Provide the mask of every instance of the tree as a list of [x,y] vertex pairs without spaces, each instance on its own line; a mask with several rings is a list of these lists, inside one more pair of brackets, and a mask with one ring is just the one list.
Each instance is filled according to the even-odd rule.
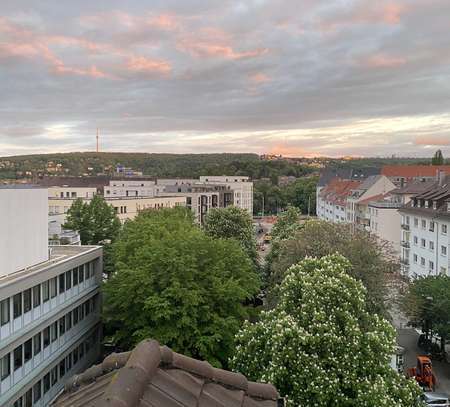
[[444,160],[443,155],[441,150],[437,150],[432,159],[432,165],[442,165],[444,164]]
[[271,232],[272,239],[284,240],[291,236],[300,227],[299,218],[301,213],[299,209],[293,206],[289,206],[286,211],[282,212],[278,217],[276,222]]
[[107,203],[103,197],[99,195],[95,195],[88,204],[80,198],[74,201],[67,214],[67,219],[63,227],[67,229],[75,230],[80,233],[81,243],[84,245],[95,245],[108,240],[113,241],[117,236],[121,227],[120,221],[116,215],[113,207]]
[[119,238],[113,245],[114,251],[115,272],[104,285],[104,320],[108,330],[115,333],[113,339],[115,343],[125,348],[130,348],[144,338],[152,337],[180,352],[198,358],[205,359],[218,366],[225,366],[231,353],[234,336],[247,316],[247,309],[243,304],[258,292],[259,280],[252,263],[237,241],[230,239],[214,239],[194,224],[191,212],[186,207],[142,212],[133,220],[126,223]]
[[309,214],[314,215],[316,212],[316,191],[318,179],[317,177],[305,177],[297,179],[294,183],[288,185],[283,189],[283,193],[285,197],[284,201],[291,205],[297,207],[304,214]]
[[443,275],[433,276],[423,277],[415,280],[411,283],[405,296],[402,302],[404,311],[413,323],[419,325],[428,337],[431,330],[439,335],[441,339],[441,352],[445,351],[445,341],[450,335],[450,277]]
[[257,260],[256,242],[252,218],[246,210],[233,206],[225,208],[215,208],[209,211],[206,217],[204,225],[204,229],[207,235],[215,238],[234,239],[239,242],[252,261],[256,264]]
[[290,268],[281,284],[279,304],[272,310],[262,313],[260,321],[253,323],[246,322],[236,337],[236,352],[231,361],[232,368],[253,380],[274,383],[282,396],[287,396],[287,406],[311,406],[336,407],[365,406],[369,407],[416,406],[420,390],[415,382],[401,376],[391,368],[389,362],[396,349],[394,328],[384,319],[370,312],[365,301],[366,290],[360,282],[349,276],[350,263],[341,255],[332,255],[317,259],[309,258]]
[[283,279],[286,272],[290,266],[308,257],[321,257],[338,252],[350,260],[351,266],[348,270],[350,275],[361,281],[368,290],[367,298],[370,309],[374,312],[382,313],[385,311],[384,298],[386,291],[385,285],[386,273],[392,272],[398,268],[397,260],[394,256],[390,257],[387,253],[389,247],[382,244],[375,237],[364,231],[357,229],[356,230],[345,224],[337,224],[323,221],[309,220],[302,227],[295,231],[291,237],[281,241],[280,246],[268,266],[268,271],[271,291],[269,298],[271,303],[276,302],[277,298],[277,286]]

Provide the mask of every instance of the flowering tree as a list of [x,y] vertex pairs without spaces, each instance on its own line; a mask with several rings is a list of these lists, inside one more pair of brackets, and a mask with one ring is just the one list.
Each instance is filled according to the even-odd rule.
[[390,324],[379,316],[368,311],[365,299],[366,291],[362,284],[347,274],[351,264],[341,255],[332,255],[317,259],[308,258],[290,268],[280,287],[280,301],[273,310],[263,313],[259,322],[245,324],[236,336],[237,348],[231,363],[233,368],[253,379],[273,383],[287,400],[288,406],[365,406],[370,407],[415,406],[420,391],[416,383],[399,375],[389,365],[390,357],[395,351],[395,331]]

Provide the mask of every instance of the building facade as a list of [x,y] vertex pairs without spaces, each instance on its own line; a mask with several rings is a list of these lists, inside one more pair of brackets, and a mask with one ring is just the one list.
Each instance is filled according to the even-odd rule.
[[[10,247],[16,249],[2,255],[2,261],[9,265],[8,269],[0,267],[0,405],[16,407],[33,406],[47,406],[62,389],[67,378],[91,365],[99,357],[101,332],[100,321],[100,299],[99,288],[102,277],[102,251],[101,247],[73,246],[56,246],[48,249],[47,220],[47,189],[27,189],[29,198],[22,206],[6,213],[10,219],[19,221],[29,211],[34,212],[34,219],[27,224],[27,233],[17,238],[13,235],[8,236]],[[46,253],[45,258],[34,255],[26,256],[23,239],[35,237],[34,245]],[[12,190],[1,195],[0,202],[13,201],[21,191]],[[22,250],[26,263],[7,261],[18,250]],[[1,228],[0,235],[3,239],[8,230]],[[45,231],[41,230],[45,223]]]
[[48,196],[54,198],[70,198],[74,199],[79,198],[91,198],[97,194],[97,188],[93,187],[74,187],[66,186],[58,187],[60,186],[48,187]]
[[109,182],[109,186],[105,186],[104,191],[104,197],[152,197],[160,195],[164,192],[164,186],[156,185],[156,182],[152,180],[143,180],[124,179],[120,180],[112,180]]
[[402,249],[401,260],[403,273],[411,278],[423,276],[443,274],[449,275],[450,263],[449,259],[450,243],[450,176],[445,179],[442,179],[431,188],[424,192],[413,197],[409,203],[400,209],[401,219],[401,241]]

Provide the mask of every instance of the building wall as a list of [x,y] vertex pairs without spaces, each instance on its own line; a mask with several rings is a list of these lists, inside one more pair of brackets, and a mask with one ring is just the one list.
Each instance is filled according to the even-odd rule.
[[105,187],[104,192],[105,197],[129,197],[140,196],[153,197],[162,194],[164,191],[164,186],[160,185],[156,185],[155,181],[145,180],[140,181],[138,180],[113,180],[108,184],[110,185]]
[[[415,278],[419,276],[436,275],[441,273],[449,275],[450,265],[449,257],[450,245],[450,219],[441,219],[429,216],[425,214],[413,214],[405,212],[401,212],[402,218],[401,222],[406,224],[408,216],[410,231],[409,235],[404,229],[401,233],[401,237],[403,242],[402,255],[402,260],[408,260],[410,266],[405,269],[411,278]],[[434,221],[434,228],[429,224]],[[443,233],[446,227],[447,232]]]
[[81,198],[92,198],[97,193],[97,189],[94,187],[68,187],[70,186],[64,187],[55,186],[48,188],[48,197],[57,198],[74,198],[72,199]]
[[56,247],[50,260],[25,272],[19,272],[0,281],[0,406],[13,406],[16,401],[21,400],[23,406],[28,405],[24,400],[32,395],[32,406],[47,406],[63,387],[65,381],[72,375],[84,369],[99,357],[101,329],[99,325],[101,305],[99,290],[102,278],[102,249],[97,247]]
[[16,188],[0,188],[0,277],[17,271],[38,263],[45,262],[48,258],[48,222],[47,215],[48,211],[47,202],[47,190],[39,188]]
[[398,208],[389,208],[377,207],[375,203],[374,206],[369,205],[370,221],[370,232],[376,235],[382,240],[389,242],[396,253],[400,254],[400,231],[401,217]]

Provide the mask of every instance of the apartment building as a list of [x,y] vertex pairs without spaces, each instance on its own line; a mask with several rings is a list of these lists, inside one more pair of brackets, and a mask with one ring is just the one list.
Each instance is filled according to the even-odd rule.
[[157,185],[156,181],[152,180],[138,179],[122,179],[120,180],[111,180],[108,186],[105,186],[104,191],[104,196],[107,197],[152,197],[157,196],[163,194],[164,190],[164,185]]
[[450,265],[449,257],[450,245],[450,177],[441,176],[434,186],[425,191],[414,196],[410,202],[400,209],[401,219],[401,243],[402,247],[401,260],[403,273],[411,278],[416,278],[420,276],[443,274],[449,275]]
[[102,274],[102,249],[98,247],[76,246],[62,246],[48,247],[48,194],[47,189],[22,186],[14,186],[7,188],[0,187],[0,257],[1,261],[0,274],[0,405],[13,407],[46,406],[60,393],[69,377],[91,365],[99,357],[101,332],[99,287]]
[[79,187],[61,186],[63,187],[58,186],[48,187],[48,196],[55,198],[74,198],[72,199],[81,198],[91,198],[97,194],[97,188],[93,187]]
[[381,170],[381,174],[389,178],[397,187],[401,188],[413,182],[420,181],[435,181],[439,174],[441,172],[450,176],[450,165],[442,165],[438,166],[428,165],[389,165],[383,167]]
[[250,215],[253,215],[253,182],[251,182],[248,176],[200,176],[199,182],[203,183],[217,185],[224,185],[229,189],[233,191],[233,205],[240,208],[244,209],[248,211]]

